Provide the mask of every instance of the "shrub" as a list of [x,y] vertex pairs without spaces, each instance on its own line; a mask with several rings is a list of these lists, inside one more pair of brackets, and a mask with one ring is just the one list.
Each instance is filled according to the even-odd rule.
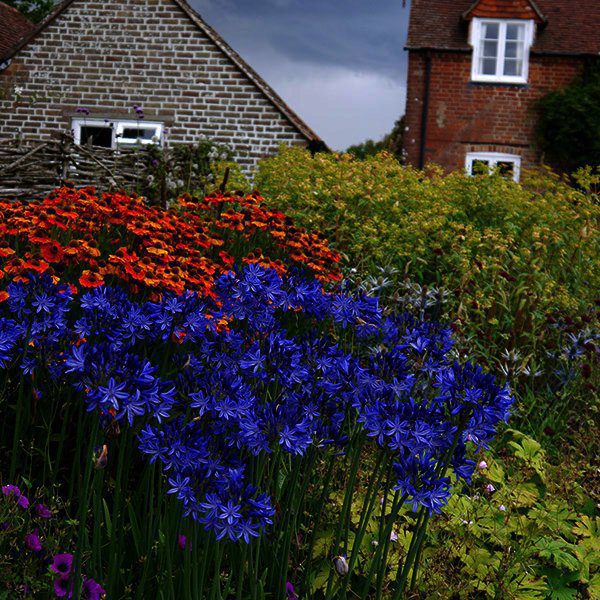
[[600,63],[590,68],[587,78],[577,80],[567,87],[551,92],[538,101],[538,113],[537,134],[539,143],[549,164],[564,171],[571,172],[587,165],[600,165]]
[[[588,342],[594,339],[595,304],[600,281],[598,221],[600,208],[589,188],[574,189],[548,172],[526,175],[521,186],[498,176],[469,177],[459,172],[446,175],[433,166],[426,174],[400,165],[391,155],[383,154],[360,161],[348,155],[320,154],[313,156],[298,148],[281,150],[279,156],[262,161],[255,182],[277,206],[292,215],[302,225],[321,229],[357,272],[353,277],[359,281],[369,274],[377,274],[379,266],[385,266],[392,286],[408,280],[425,287],[441,286],[448,291],[447,313],[481,360],[487,360],[493,369],[504,367],[503,353],[518,352],[519,368],[517,390],[523,393],[528,385],[541,390],[548,384],[553,395],[563,388],[547,359],[546,352],[562,351],[566,336],[565,327],[580,319],[582,332],[591,326]],[[584,362],[577,358],[570,368],[581,371]],[[533,376],[545,370],[542,380]],[[587,181],[594,182],[589,172]]]

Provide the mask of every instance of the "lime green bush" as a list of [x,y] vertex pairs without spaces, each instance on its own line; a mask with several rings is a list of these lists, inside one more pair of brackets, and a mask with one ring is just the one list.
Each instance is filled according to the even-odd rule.
[[[280,208],[293,216],[301,225],[322,230],[336,248],[344,253],[359,277],[378,272],[385,265],[397,285],[406,280],[426,286],[441,286],[449,292],[448,316],[457,322],[458,331],[479,353],[478,360],[489,360],[492,368],[510,370],[511,381],[522,395],[531,387],[537,394],[551,384],[555,401],[563,379],[548,362],[547,352],[561,353],[568,334],[561,325],[579,320],[582,328],[595,325],[593,307],[600,288],[600,263],[598,225],[600,208],[595,190],[600,182],[600,173],[584,172],[577,189],[549,172],[526,174],[521,185],[497,176],[469,177],[459,172],[447,175],[434,166],[425,173],[401,165],[386,152],[360,161],[347,154],[311,154],[299,148],[281,149],[279,156],[261,162],[255,181],[256,186]],[[581,397],[581,387],[590,383],[576,376],[578,389],[568,388],[570,398]],[[502,354],[513,357],[519,365],[505,366]],[[578,374],[586,362],[582,360],[568,367]]]

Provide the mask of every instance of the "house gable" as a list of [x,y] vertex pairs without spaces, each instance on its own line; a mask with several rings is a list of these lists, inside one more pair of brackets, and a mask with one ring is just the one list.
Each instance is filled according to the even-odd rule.
[[535,3],[530,0],[477,0],[467,11],[463,13],[463,19],[468,20],[475,18],[512,19],[532,19],[539,24],[545,23],[545,18]]
[[164,122],[171,143],[195,143],[204,137],[229,144],[245,166],[253,167],[260,158],[273,153],[281,143],[305,146],[320,139],[251,68],[182,0],[65,0],[40,27],[11,54],[10,67],[0,74],[0,79],[21,90],[23,102],[15,103],[15,97],[0,101],[0,111],[6,116],[0,123],[0,137],[22,136],[41,139],[69,130],[78,106],[90,109],[90,118],[136,118],[131,108],[134,104],[142,106],[147,120]]

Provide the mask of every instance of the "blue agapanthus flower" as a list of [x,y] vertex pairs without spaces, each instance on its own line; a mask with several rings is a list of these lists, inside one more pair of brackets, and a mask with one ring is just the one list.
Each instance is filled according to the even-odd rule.
[[459,365],[454,359],[450,328],[406,314],[384,316],[376,299],[343,291],[325,292],[319,283],[293,272],[284,279],[272,270],[252,264],[224,275],[216,282],[216,298],[208,300],[191,293],[163,296],[159,301],[136,301],[121,289],[101,286],[74,299],[67,285],[55,285],[49,277],[32,278],[29,283],[12,283],[0,322],[0,368],[17,368],[28,375],[44,367],[57,386],[67,383],[84,396],[87,410],[136,429],[140,452],[163,469],[168,482],[167,493],[181,501],[184,514],[200,522],[217,537],[250,542],[272,524],[275,512],[269,490],[253,478],[252,462],[272,456],[294,458],[331,447],[342,453],[350,434],[361,427],[370,441],[393,458],[395,485],[412,508],[438,512],[449,499],[453,477],[469,481],[474,463],[468,459],[467,445],[486,446],[499,423],[506,419],[512,401],[511,392],[474,364]]

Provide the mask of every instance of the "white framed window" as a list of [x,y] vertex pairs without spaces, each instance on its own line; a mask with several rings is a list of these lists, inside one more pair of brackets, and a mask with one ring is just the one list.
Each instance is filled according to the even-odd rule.
[[92,118],[82,118],[78,117],[72,119],[72,126],[75,144],[85,144],[90,143],[91,145],[109,148],[128,147],[150,144],[161,144],[163,133],[163,123],[157,121],[123,120],[117,119],[113,120]]
[[492,173],[496,170],[503,176],[518,182],[520,177],[521,161],[521,157],[518,155],[493,152],[471,152],[466,154],[466,161],[465,165],[467,173],[472,176]]
[[528,80],[529,54],[534,37],[535,24],[533,20],[515,20],[474,18],[471,25],[470,42],[473,48],[472,68],[471,77],[472,81],[525,84]]

